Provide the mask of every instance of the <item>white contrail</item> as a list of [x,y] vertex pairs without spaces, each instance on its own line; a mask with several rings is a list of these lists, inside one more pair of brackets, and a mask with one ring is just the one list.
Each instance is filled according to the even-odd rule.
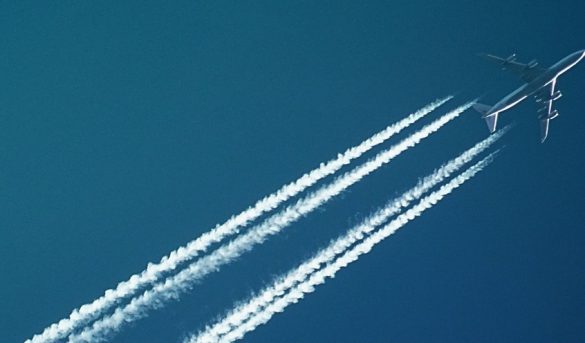
[[332,262],[337,255],[341,254],[376,228],[386,222],[394,215],[398,213],[404,208],[410,206],[411,202],[418,199],[425,193],[448,178],[503,136],[511,127],[506,127],[483,140],[439,168],[429,175],[419,181],[416,186],[407,191],[397,198],[390,201],[382,208],[373,213],[360,224],[352,228],[344,235],[331,242],[328,246],[290,272],[285,275],[278,277],[274,283],[256,296],[236,307],[222,319],[212,326],[209,326],[204,330],[186,341],[192,342],[216,342],[220,337],[243,323],[251,317],[256,315],[265,307],[297,284],[304,281],[309,275],[326,263]]
[[[297,285],[287,293],[257,313],[249,320],[230,331],[225,335],[219,338],[218,342],[232,342],[241,338],[248,332],[269,321],[274,314],[281,312],[288,306],[299,301],[305,294],[312,293],[317,285],[323,284],[327,278],[333,278],[338,271],[368,252],[377,244],[392,234],[410,221],[419,216],[427,209],[432,207],[443,198],[491,163],[495,155],[491,154],[456,177],[436,191],[424,198],[416,205],[399,216],[381,229],[375,232],[351,249],[347,251],[332,263],[315,272],[306,280]],[[200,340],[196,338],[188,342],[216,342],[212,340]]]
[[322,164],[317,168],[305,174],[295,181],[284,186],[275,192],[258,201],[255,205],[232,217],[224,223],[205,233],[185,246],[179,248],[162,258],[158,264],[148,264],[146,269],[141,273],[133,275],[126,281],[120,282],[115,289],[109,289],[99,298],[72,311],[69,317],[49,326],[42,333],[32,337],[25,343],[34,343],[52,341],[65,337],[78,327],[85,325],[125,297],[130,296],[143,287],[155,282],[166,272],[174,270],[179,264],[194,258],[201,252],[205,251],[210,245],[218,242],[230,235],[238,233],[239,229],[303,191],[325,177],[334,173],[338,170],[374,147],[382,143],[427,115],[451,99],[452,95],[435,101],[375,134],[358,145],[348,149],[334,159]]
[[246,233],[223,245],[213,252],[201,258],[175,275],[155,285],[152,289],[133,299],[126,306],[117,308],[114,313],[96,321],[81,332],[70,336],[70,342],[100,341],[104,339],[107,334],[116,332],[124,325],[146,316],[149,309],[160,307],[169,300],[178,298],[180,294],[190,289],[193,284],[211,272],[218,270],[221,266],[234,260],[257,244],[261,243],[270,236],[278,233],[285,227],[312,211],[377,169],[433,133],[458,116],[475,103],[469,102],[442,116],[392,147],[380,153],[360,166],[335,179],[331,184],[324,186],[264,221],[262,224],[252,228]]

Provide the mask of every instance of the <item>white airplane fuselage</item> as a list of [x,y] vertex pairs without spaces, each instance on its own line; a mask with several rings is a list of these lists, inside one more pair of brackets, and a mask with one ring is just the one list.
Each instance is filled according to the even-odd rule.
[[561,75],[574,66],[585,57],[585,50],[580,50],[564,58],[549,68],[543,73],[531,82],[527,83],[508,95],[491,107],[489,111],[483,116],[486,117],[508,110],[528,97],[534,94],[539,90],[557,79]]

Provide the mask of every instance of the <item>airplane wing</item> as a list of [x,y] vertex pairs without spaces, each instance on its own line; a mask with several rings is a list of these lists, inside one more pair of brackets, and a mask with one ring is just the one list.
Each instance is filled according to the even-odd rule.
[[555,91],[556,79],[553,79],[550,83],[543,87],[540,91],[535,94],[535,98],[537,103],[541,104],[541,107],[537,110],[540,114],[539,116],[541,132],[541,142],[545,141],[548,135],[549,128],[549,124],[550,120],[556,118],[559,114],[557,110],[553,108],[553,102],[562,96],[559,90]]
[[538,68],[538,63],[534,60],[526,64],[521,63],[517,62],[515,54],[512,55],[507,58],[503,58],[488,54],[479,54],[483,57],[488,60],[497,64],[501,65],[502,69],[507,70],[515,74],[520,77],[523,81],[528,83],[532,81],[542,74],[545,70],[539,67]]

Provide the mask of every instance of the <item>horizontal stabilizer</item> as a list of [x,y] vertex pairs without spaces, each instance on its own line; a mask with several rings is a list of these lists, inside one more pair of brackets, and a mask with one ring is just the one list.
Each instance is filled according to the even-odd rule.
[[497,124],[498,114],[498,112],[487,115],[492,107],[492,106],[487,105],[479,103],[477,103],[473,105],[474,109],[481,114],[482,114],[482,118],[486,120],[487,125],[490,132],[491,133],[495,132]]
[[478,112],[484,116],[488,113],[491,108],[491,106],[479,103],[477,103],[473,105],[473,108]]
[[498,114],[500,113],[495,113],[483,118],[486,120],[486,121],[488,128],[490,132],[491,133],[495,132],[497,126]]

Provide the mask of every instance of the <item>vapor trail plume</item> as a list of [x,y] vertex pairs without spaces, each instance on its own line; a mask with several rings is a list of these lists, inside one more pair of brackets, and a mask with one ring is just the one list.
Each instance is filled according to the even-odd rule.
[[216,271],[223,265],[232,261],[269,237],[279,232],[285,227],[312,211],[377,169],[390,161],[401,153],[414,146],[471,107],[475,102],[469,102],[442,116],[392,147],[382,152],[363,164],[337,178],[328,185],[322,187],[278,213],[270,217],[261,224],[252,228],[246,233],[236,237],[230,242],[223,245],[213,252],[201,258],[175,275],[155,285],[152,289],[133,299],[126,306],[117,308],[113,314],[106,316],[87,327],[81,333],[71,335],[69,341],[74,342],[98,341],[102,340],[109,334],[119,331],[123,325],[145,317],[150,309],[161,307],[170,300],[178,298],[181,294],[189,290],[193,284],[211,272]]
[[217,340],[200,340],[196,337],[188,341],[189,343],[200,342],[210,343],[215,342],[232,342],[241,338],[248,332],[269,321],[274,314],[281,312],[290,305],[299,301],[307,294],[314,292],[316,286],[324,283],[327,278],[333,278],[338,271],[356,260],[362,255],[367,253],[378,243],[389,236],[409,222],[420,215],[427,209],[431,208],[442,199],[491,163],[496,154],[491,154],[456,177],[436,191],[425,197],[416,205],[402,214],[385,226],[368,237],[351,249],[347,251],[332,263],[315,272],[306,280],[295,286],[288,292],[260,311],[256,313],[247,321],[231,330]]
[[41,334],[35,335],[24,343],[35,343],[53,341],[67,336],[76,329],[85,325],[99,316],[105,311],[116,304],[123,298],[132,295],[138,290],[155,282],[161,277],[163,273],[175,270],[179,264],[190,260],[206,250],[210,245],[219,242],[226,237],[238,233],[239,229],[303,191],[325,177],[334,173],[369,150],[385,141],[427,115],[451,99],[452,95],[435,101],[375,134],[358,145],[348,149],[334,159],[322,164],[317,168],[305,174],[295,181],[283,186],[282,188],[258,201],[255,205],[232,217],[224,223],[203,234],[198,238],[179,248],[162,258],[158,264],[148,264],[146,269],[140,273],[133,275],[126,281],[120,282],[115,289],[107,289],[103,295],[92,302],[81,306],[70,313],[69,317],[47,327]]
[[425,193],[448,178],[503,136],[511,127],[506,127],[476,144],[452,160],[444,164],[429,175],[421,179],[415,186],[398,197],[390,201],[382,208],[378,210],[368,217],[360,224],[352,228],[344,235],[331,242],[326,248],[320,250],[312,257],[288,273],[277,278],[273,284],[241,305],[237,306],[219,321],[212,326],[208,326],[201,332],[188,339],[189,343],[198,342],[216,342],[220,336],[225,334],[242,324],[251,317],[258,315],[263,309],[294,286],[304,281],[312,273],[321,268],[323,264],[332,262],[337,255],[341,254],[403,209],[410,206],[411,202],[418,199]]

